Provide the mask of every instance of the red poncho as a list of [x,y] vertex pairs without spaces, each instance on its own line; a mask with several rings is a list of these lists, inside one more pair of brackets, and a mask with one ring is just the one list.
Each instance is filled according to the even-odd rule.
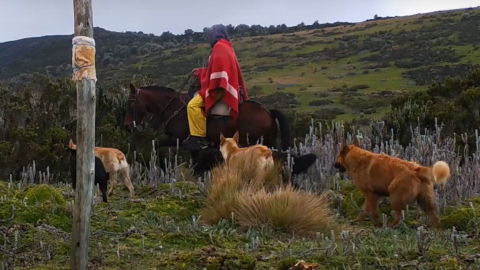
[[230,107],[230,114],[235,121],[238,116],[239,95],[239,88],[241,88],[243,92],[243,96],[245,100],[249,100],[247,93],[241,70],[231,43],[224,39],[220,39],[214,46],[209,61],[208,67],[204,68],[200,68],[195,71],[196,75],[200,80],[201,84],[201,88],[198,94],[203,98],[205,105],[205,109],[207,116],[209,111],[216,102],[217,92],[212,90],[219,88],[225,89],[225,95],[222,100]]

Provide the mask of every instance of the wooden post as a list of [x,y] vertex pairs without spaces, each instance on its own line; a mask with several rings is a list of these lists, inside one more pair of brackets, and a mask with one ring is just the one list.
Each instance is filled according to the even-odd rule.
[[90,232],[90,220],[92,209],[93,200],[94,168],[95,118],[95,85],[96,81],[95,60],[95,43],[93,39],[93,23],[92,0],[74,0],[74,37],[72,43],[72,57],[73,79],[76,83],[77,93],[77,169],[76,173],[77,177],[77,183],[75,193],[75,200],[73,214],[73,224],[71,242],[70,270],[86,270],[88,261],[88,248]]

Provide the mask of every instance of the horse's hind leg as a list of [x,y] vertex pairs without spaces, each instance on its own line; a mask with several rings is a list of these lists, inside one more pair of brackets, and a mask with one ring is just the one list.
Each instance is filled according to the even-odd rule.
[[263,138],[263,142],[261,136],[250,134],[244,134],[244,136],[240,136],[239,142],[239,146],[242,147],[247,147],[258,144],[262,144],[265,145],[265,140],[269,141],[267,140],[269,139],[264,136]]
[[[267,146],[269,148],[275,147],[276,148],[275,138],[272,138],[272,135],[268,133],[261,136],[259,137],[258,142],[260,144]],[[256,142],[255,140],[254,145]],[[262,139],[263,136],[263,141]]]
[[271,127],[263,136],[263,140],[264,141],[261,143],[269,148],[275,147],[273,148],[278,148],[277,145],[277,134],[278,134],[276,122],[274,120],[273,123]]

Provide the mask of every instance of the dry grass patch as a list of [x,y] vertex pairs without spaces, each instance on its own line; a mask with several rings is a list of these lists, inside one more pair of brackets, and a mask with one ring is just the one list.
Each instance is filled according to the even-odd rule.
[[239,193],[235,214],[236,220],[241,226],[250,227],[262,227],[267,226],[271,228],[283,230],[289,232],[295,232],[301,234],[307,234],[319,232],[327,233],[336,228],[336,223],[329,207],[329,200],[326,194],[318,195],[308,192],[294,190],[290,185],[286,187],[282,187],[272,192],[268,192],[263,189],[251,194],[244,190]]
[[222,219],[231,219],[231,213],[234,212],[238,203],[238,196],[242,190],[248,189],[252,193],[264,188],[271,190],[279,186],[282,181],[278,174],[279,166],[275,165],[274,169],[264,174],[257,174],[251,168],[251,160],[244,159],[238,162],[231,163],[230,167],[224,164],[213,168],[211,172],[212,176],[210,186],[204,208],[200,212],[202,221],[207,224],[216,224]]
[[328,233],[333,229],[337,230],[341,228],[336,222],[329,206],[330,201],[328,195],[324,194],[319,195],[299,190],[295,190],[290,186],[281,185],[282,180],[279,174],[279,169],[278,165],[272,170],[263,175],[254,173],[251,169],[250,159],[229,168],[224,164],[213,169],[210,188],[203,208],[200,213],[202,222],[211,225],[217,224],[222,219],[230,220],[234,218],[235,222],[244,227],[268,228],[301,234],[310,234],[318,232]]

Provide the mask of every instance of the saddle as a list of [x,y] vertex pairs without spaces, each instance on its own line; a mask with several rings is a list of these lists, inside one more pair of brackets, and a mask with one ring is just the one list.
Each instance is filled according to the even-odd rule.
[[[203,108],[203,111],[206,117],[210,116],[217,117],[230,116],[230,107],[224,102],[222,98],[220,98],[212,107],[209,114],[205,114],[205,110]],[[191,80],[191,82],[189,85],[187,93],[189,100],[187,100],[187,102],[191,99],[197,95],[200,90],[200,84],[198,80]],[[240,87],[240,100],[239,102],[240,104],[244,102],[254,103],[259,105],[263,107],[263,105],[256,101],[250,100],[245,100],[244,97],[242,89]]]
[[[205,110],[203,108],[204,113],[206,117],[211,116],[230,116],[230,109],[231,109],[223,100],[223,98],[220,98],[212,107],[209,114],[205,114]],[[243,93],[244,92],[240,91],[240,104],[244,102],[245,102]],[[199,90],[198,90],[193,94],[192,98],[198,95]]]

